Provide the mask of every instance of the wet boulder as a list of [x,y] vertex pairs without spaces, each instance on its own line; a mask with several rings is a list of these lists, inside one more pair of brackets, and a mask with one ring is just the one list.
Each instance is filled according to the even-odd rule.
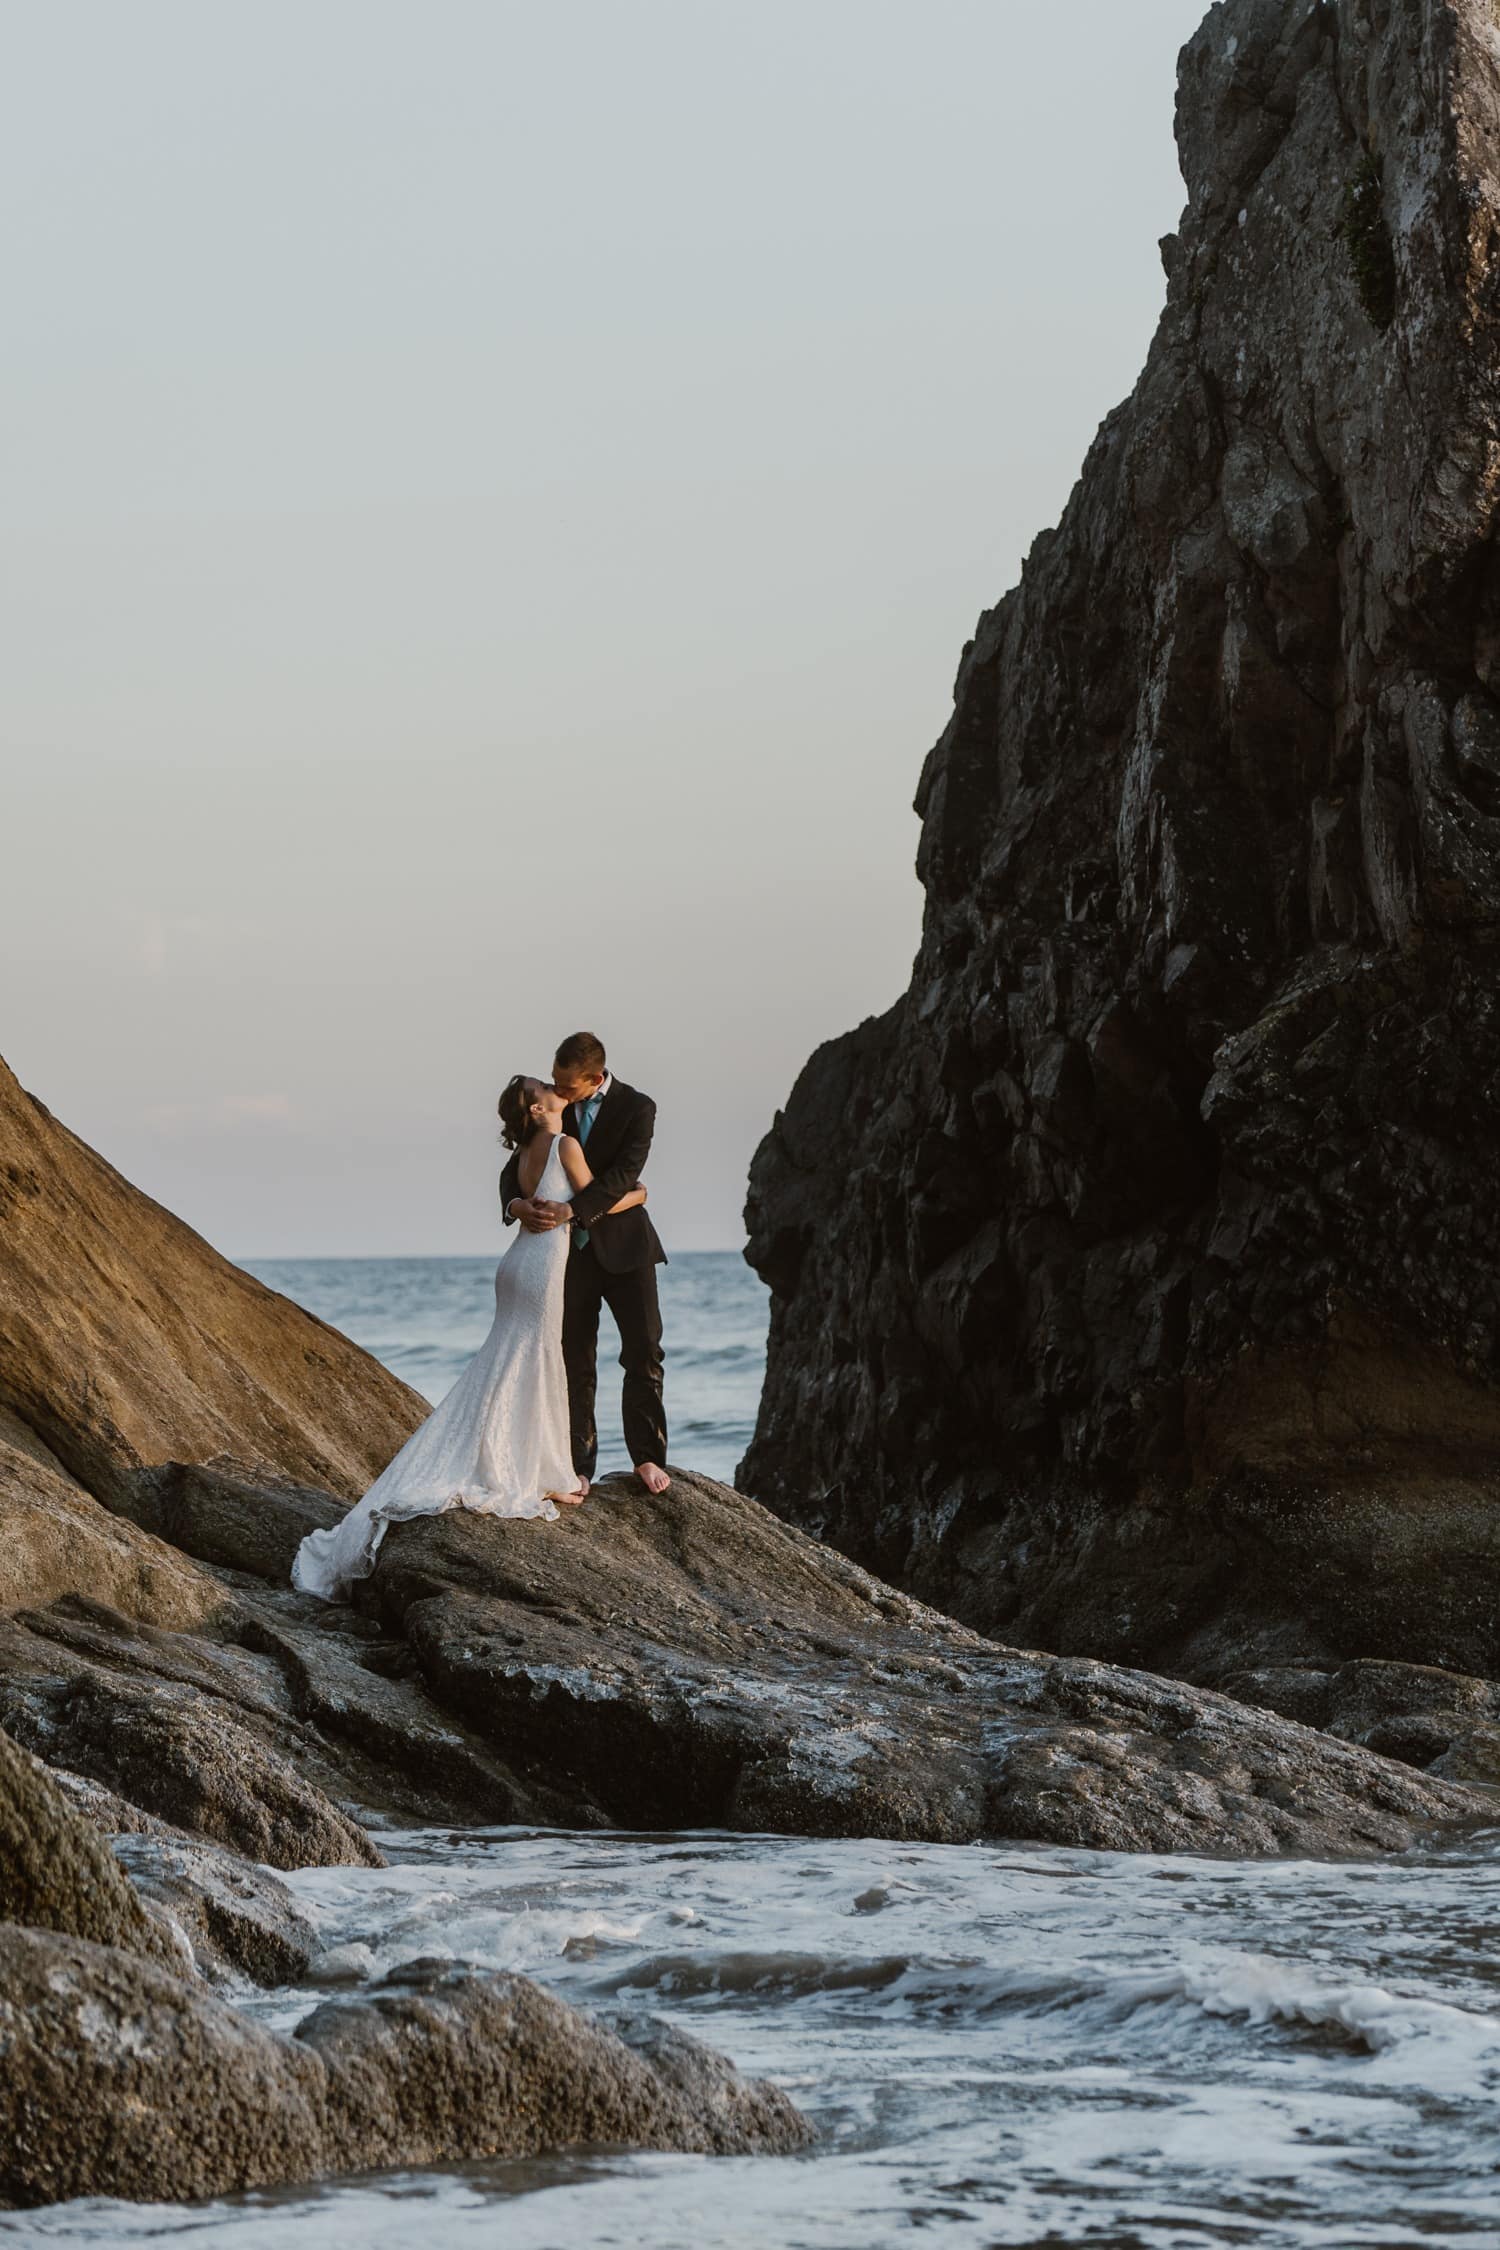
[[36,1752],[108,1787],[156,1818],[229,1846],[248,1857],[283,1869],[315,1864],[381,1865],[382,1857],[361,1826],[265,1741],[228,1703],[208,1700],[190,1683],[158,1679],[140,1684],[91,1667],[52,1680],[32,1681],[4,1701],[9,1724]]
[[40,1762],[0,1730],[0,1920],[79,1937],[180,1968],[180,1954],[167,1933],[147,1915],[135,1890],[99,1831],[77,1811]]
[[317,1934],[288,1887],[268,1868],[227,1849],[185,1835],[128,1833],[116,1837],[113,1850],[138,1895],[167,1917],[183,1937],[198,1972],[214,1983],[232,1984],[246,1978],[265,1987],[296,1983],[303,1977],[318,1946]]
[[1330,1671],[1284,1666],[1230,1675],[1223,1683],[1228,1693],[1327,1729],[1330,1733],[1443,1779],[1500,1787],[1500,1683],[1434,1667],[1365,1658]]
[[324,2003],[285,2039],[140,1956],[52,1932],[0,1925],[0,2029],[7,2067],[0,2077],[0,2203],[19,2208],[89,2195],[178,2202],[333,2174],[507,2156],[599,2143],[702,2153],[780,2153],[804,2146],[808,2130],[786,2097],[769,2084],[746,2082],[681,2038],[669,2039],[658,2061],[648,2037],[638,2047],[521,1978],[482,1976],[446,1963],[412,1965],[357,2000]]

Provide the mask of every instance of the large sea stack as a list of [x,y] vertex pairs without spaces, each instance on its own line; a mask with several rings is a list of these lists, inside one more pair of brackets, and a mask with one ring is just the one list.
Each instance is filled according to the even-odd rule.
[[814,1054],[753,1163],[750,1258],[774,1290],[770,1371],[742,1486],[896,1581],[1006,1639],[1239,1682],[1374,1656],[1500,1672],[1500,759],[1500,24],[1490,0],[1223,0],[1181,53],[1176,130],[1188,205],[1162,250],[1167,303],[1136,390],[1102,425],[1065,512],[961,655],[953,714],[918,785],[926,921],[909,991],[891,1010]]

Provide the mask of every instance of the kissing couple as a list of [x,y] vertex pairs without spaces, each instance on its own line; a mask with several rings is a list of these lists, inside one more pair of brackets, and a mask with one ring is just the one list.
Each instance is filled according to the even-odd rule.
[[662,1337],[655,1268],[666,1260],[640,1184],[654,1133],[655,1103],[608,1072],[604,1047],[592,1033],[576,1033],[558,1047],[551,1082],[517,1073],[501,1092],[498,1108],[509,1156],[499,1181],[503,1218],[519,1230],[495,1272],[495,1319],[485,1342],[451,1389],[368,1490],[336,1525],[307,1535],[293,1560],[293,1584],[327,1601],[346,1598],[354,1581],[370,1574],[388,1523],[459,1507],[495,1516],[557,1519],[559,1503],[575,1505],[586,1499],[597,1463],[597,1344],[601,1306],[608,1304],[621,1334],[624,1435],[639,1481],[651,1494],[667,1490]]

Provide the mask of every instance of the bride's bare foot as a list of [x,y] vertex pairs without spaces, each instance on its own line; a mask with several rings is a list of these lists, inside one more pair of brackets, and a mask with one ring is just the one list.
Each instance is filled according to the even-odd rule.
[[569,1491],[553,1493],[550,1497],[566,1505],[579,1505],[587,1496],[591,1487],[587,1479],[580,1479],[577,1485]]
[[635,1474],[649,1493],[658,1494],[669,1488],[670,1480],[664,1469],[652,1462],[636,1463]]

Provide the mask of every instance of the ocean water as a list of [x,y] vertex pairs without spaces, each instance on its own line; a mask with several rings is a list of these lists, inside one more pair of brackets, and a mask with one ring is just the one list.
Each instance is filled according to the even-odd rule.
[[[381,1832],[387,1869],[305,1869],[289,1878],[326,1947],[304,1985],[239,1997],[261,2020],[288,2030],[323,1996],[423,1954],[524,1971],[588,2008],[647,2007],[785,2086],[817,2127],[815,2148],[797,2158],[716,2160],[603,2151],[340,2180],[181,2208],[90,2201],[0,2218],[0,2242],[115,2244],[182,2239],[217,2250],[391,2250],[413,2243],[529,2250],[903,2250],[919,2240],[975,2250],[1228,2250],[1413,2250],[1500,2243],[1500,1826],[1472,1839],[1379,1862],[1267,1862],[737,1835],[444,1829]],[[263,1264],[262,1275],[359,1337],[431,1397],[440,1394],[487,1327],[488,1260]],[[677,1459],[727,1475],[748,1437],[764,1337],[765,1299],[738,1259],[681,1259],[664,1276]]]
[[[495,1256],[479,1257],[244,1261],[246,1270],[350,1336],[435,1404],[441,1399],[488,1332],[493,1319]],[[658,1273],[664,1328],[666,1402],[672,1459],[728,1482],[751,1441],[764,1366],[769,1292],[737,1253],[677,1253]],[[620,1436],[617,1340],[607,1307],[600,1318],[600,1474],[630,1465]]]
[[[227,2250],[393,2250],[410,2243],[540,2250],[581,2243],[624,2250],[873,2250],[912,2244],[1186,2250],[1215,2246],[1399,2250],[1500,2242],[1500,1861],[1495,1841],[1376,1864],[1268,1863],[731,1835],[441,1831],[384,1835],[390,1868],[305,1870],[289,1879],[348,1976],[432,1954],[525,1971],[586,2007],[649,2007],[780,2082],[816,2124],[817,2147],[799,2158],[707,2159],[602,2152],[329,2182],[185,2209],[84,2202],[0,2220],[0,2237],[61,2244],[177,2239]],[[310,1986],[246,1998],[255,2014],[289,2029],[314,2002]]]

